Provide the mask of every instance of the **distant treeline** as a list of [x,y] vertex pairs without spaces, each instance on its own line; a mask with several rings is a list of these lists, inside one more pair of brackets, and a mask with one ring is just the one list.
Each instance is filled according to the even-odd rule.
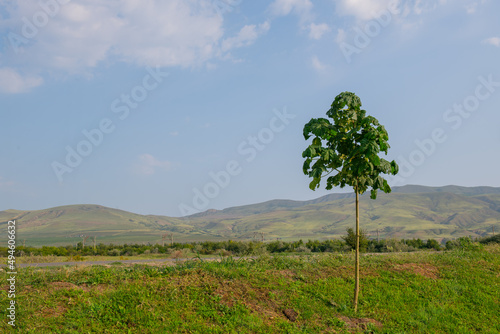
[[[298,253],[321,252],[350,252],[354,247],[354,238],[351,230],[349,234],[340,240],[310,240],[306,242],[301,240],[288,242],[279,240],[270,242],[246,241],[213,241],[182,243],[175,243],[171,245],[149,244],[128,244],[120,245],[99,243],[94,249],[93,245],[83,247],[82,244],[55,247],[55,246],[31,247],[17,246],[16,251],[17,256],[48,256],[52,255],[59,256],[90,256],[94,255],[109,256],[133,256],[143,254],[168,254],[179,258],[189,252],[204,255],[236,255],[240,256],[247,255],[256,255],[268,253]],[[408,252],[420,250],[450,250],[460,248],[469,248],[475,245],[493,243],[500,243],[500,235],[477,239],[466,237],[447,241],[444,246],[434,239],[423,240],[419,239],[404,239],[400,240],[390,239],[377,241],[368,239],[364,233],[360,239],[360,251],[374,253],[383,252]],[[0,247],[0,255],[6,257],[8,253],[8,247]]]

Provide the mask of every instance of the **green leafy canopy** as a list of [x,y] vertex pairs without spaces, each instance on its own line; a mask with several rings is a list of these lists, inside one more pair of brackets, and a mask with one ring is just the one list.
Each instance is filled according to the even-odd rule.
[[305,159],[302,172],[312,178],[309,187],[313,190],[319,188],[321,179],[327,177],[326,189],[330,190],[335,186],[352,186],[359,194],[363,194],[371,186],[371,199],[376,199],[378,188],[387,193],[392,191],[387,182],[380,174],[388,174],[397,175],[399,168],[394,160],[390,162],[378,156],[381,151],[386,154],[389,148],[387,131],[374,117],[366,115],[366,111],[361,109],[361,99],[352,92],[343,92],[336,97],[326,115],[331,119],[321,118],[313,118],[304,126],[303,135],[306,140],[313,137],[312,144],[308,146],[302,155]]

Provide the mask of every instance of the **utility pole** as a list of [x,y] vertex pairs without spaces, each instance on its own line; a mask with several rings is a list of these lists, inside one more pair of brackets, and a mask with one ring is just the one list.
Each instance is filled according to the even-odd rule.
[[25,239],[23,239],[23,246],[25,249]]
[[95,253],[96,251],[96,236],[94,236],[93,239],[93,247]]
[[162,235],[162,243],[164,247],[165,245],[165,239],[170,236],[171,242],[171,246],[173,246],[173,233],[166,233]]
[[[264,234],[266,233],[262,232],[254,232],[253,237],[255,241],[260,234],[261,242],[265,241],[264,240]],[[278,238],[277,239],[278,241]]]
[[85,246],[85,241],[91,236],[87,236],[83,235],[81,236],[82,238],[82,250],[83,250]]
[[377,227],[377,243],[379,243],[379,230]]

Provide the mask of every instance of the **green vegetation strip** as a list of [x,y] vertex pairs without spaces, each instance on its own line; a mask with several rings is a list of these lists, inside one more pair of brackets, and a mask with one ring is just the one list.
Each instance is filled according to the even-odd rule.
[[[17,332],[26,333],[341,333],[500,333],[500,247],[495,244],[473,250],[456,250],[447,252],[405,253],[362,257],[361,276],[362,287],[358,312],[354,314],[351,308],[353,284],[353,260],[351,255],[323,254],[304,256],[262,256],[256,259],[243,260],[225,259],[220,262],[190,261],[174,266],[121,265],[53,268],[49,269],[20,269],[17,276],[16,313]],[[7,324],[6,309],[8,301],[5,272],[2,276],[2,292],[0,296],[0,333],[16,332]]]

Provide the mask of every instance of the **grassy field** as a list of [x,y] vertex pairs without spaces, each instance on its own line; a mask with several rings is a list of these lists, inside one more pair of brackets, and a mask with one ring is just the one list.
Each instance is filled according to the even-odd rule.
[[[304,256],[265,256],[249,260],[225,259],[221,262],[190,261],[174,266],[123,265],[66,267],[42,269],[19,269],[17,277],[17,330],[23,333],[470,333],[500,333],[500,249],[498,245],[475,251],[459,251],[432,253],[403,253],[362,257],[360,308],[356,315],[350,308],[353,286],[352,255],[325,254]],[[8,303],[6,277],[3,273],[0,300],[0,333],[15,332],[7,323],[6,308]]]

